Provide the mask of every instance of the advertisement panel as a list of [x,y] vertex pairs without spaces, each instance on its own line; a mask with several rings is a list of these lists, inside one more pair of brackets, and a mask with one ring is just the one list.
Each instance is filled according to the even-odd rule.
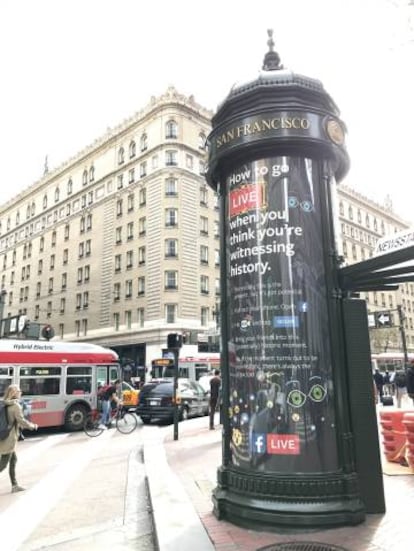
[[282,156],[258,160],[238,166],[226,178],[226,213],[227,309],[230,417],[231,429],[231,461],[237,468],[260,471],[288,473],[297,472],[325,472],[338,469],[329,328],[322,232],[319,162],[312,159]]

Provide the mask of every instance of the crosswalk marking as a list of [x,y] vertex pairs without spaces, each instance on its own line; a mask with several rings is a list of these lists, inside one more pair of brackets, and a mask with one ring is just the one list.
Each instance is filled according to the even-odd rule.
[[[74,453],[72,453],[54,469],[43,477],[35,486],[23,493],[16,495],[16,501],[9,506],[0,516],[1,551],[17,551],[21,545],[29,536],[45,516],[58,502],[73,482],[92,459],[100,453],[102,449],[108,445],[108,441],[117,431],[105,431],[99,438],[89,439],[79,445]],[[60,442],[67,435],[56,435],[63,438],[51,438],[51,444],[46,444],[49,438],[33,446],[33,451],[29,450],[25,453],[27,460],[38,455],[35,448],[39,447],[41,454],[46,449]]]

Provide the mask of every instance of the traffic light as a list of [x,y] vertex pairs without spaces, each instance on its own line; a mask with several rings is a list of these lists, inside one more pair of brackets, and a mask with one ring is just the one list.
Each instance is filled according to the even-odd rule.
[[182,335],[175,333],[171,333],[173,334],[168,334],[167,339],[167,347],[173,349],[181,348],[182,346]]

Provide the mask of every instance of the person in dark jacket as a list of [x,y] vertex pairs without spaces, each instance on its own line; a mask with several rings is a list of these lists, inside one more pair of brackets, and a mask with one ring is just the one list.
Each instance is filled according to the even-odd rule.
[[383,396],[383,392],[384,382],[383,376],[380,371],[379,368],[376,368],[373,376],[377,391],[377,394],[379,398],[380,403]]
[[410,364],[408,368],[407,369],[406,378],[406,382],[407,392],[409,396],[413,401],[414,403],[414,364]]
[[22,407],[19,402],[21,398],[21,391],[18,385],[12,384],[7,388],[3,399],[7,408],[7,414],[9,423],[12,427],[9,434],[5,439],[0,441],[0,472],[4,470],[9,466],[9,475],[12,486],[12,494],[26,489],[18,484],[16,477],[16,465],[17,461],[16,448],[17,443],[21,429],[38,430],[38,425],[30,422],[24,418]]
[[210,401],[209,422],[209,426],[210,430],[214,430],[214,417],[217,406],[219,399],[221,383],[220,373],[219,370],[215,370],[214,375],[210,381]]

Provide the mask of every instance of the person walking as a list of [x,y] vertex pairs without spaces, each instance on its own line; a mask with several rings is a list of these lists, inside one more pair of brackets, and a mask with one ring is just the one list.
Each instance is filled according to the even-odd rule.
[[210,400],[209,423],[209,429],[214,431],[214,417],[217,406],[219,399],[221,383],[220,372],[216,369],[213,376],[210,381]]
[[396,371],[394,379],[395,389],[395,394],[397,401],[397,408],[401,408],[403,396],[407,393],[407,375],[405,369],[400,369]]
[[376,387],[377,391],[378,401],[381,403],[383,395],[384,380],[379,368],[376,368],[373,377]]
[[21,429],[28,429],[33,431],[38,429],[38,425],[30,422],[24,418],[22,407],[19,402],[21,398],[21,391],[18,385],[12,384],[6,390],[3,398],[6,408],[8,420],[11,429],[8,436],[4,440],[0,440],[0,472],[4,470],[9,466],[9,475],[12,487],[12,493],[20,492],[26,489],[18,484],[16,476],[16,466],[17,460],[16,449],[17,443]]

